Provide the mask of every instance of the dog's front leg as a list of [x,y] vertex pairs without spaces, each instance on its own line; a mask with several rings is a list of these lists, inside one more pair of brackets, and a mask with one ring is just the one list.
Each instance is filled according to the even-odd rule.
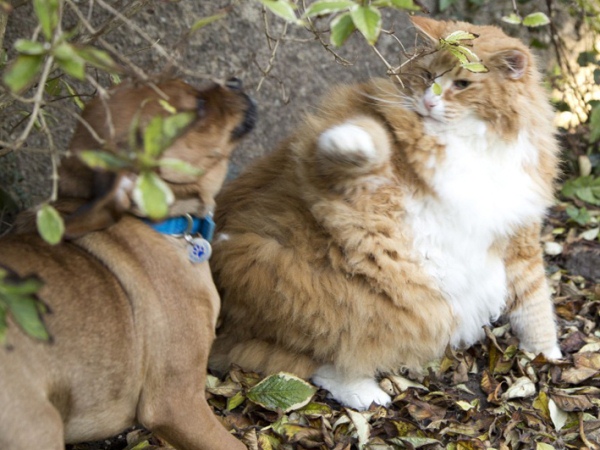
[[[185,349],[181,347],[181,352],[170,353],[170,358],[164,366],[151,368],[140,398],[138,409],[138,419],[140,423],[163,438],[178,450],[246,450],[246,447],[226,430],[216,417],[206,401],[205,393],[206,379],[206,363],[210,346],[214,337],[213,321],[206,320],[199,335],[190,331],[187,336],[190,342],[207,344]],[[183,330],[186,325],[182,320],[180,326]],[[195,317],[196,328],[200,322]]]

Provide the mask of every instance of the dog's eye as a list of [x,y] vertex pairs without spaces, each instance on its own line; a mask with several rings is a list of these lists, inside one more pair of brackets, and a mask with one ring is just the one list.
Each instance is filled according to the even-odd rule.
[[234,91],[238,91],[238,92],[242,90],[242,81],[239,79],[235,77],[228,79],[225,84],[228,88]]
[[465,80],[456,80],[453,82],[453,86],[457,89],[462,90],[467,88],[471,83],[471,81]]

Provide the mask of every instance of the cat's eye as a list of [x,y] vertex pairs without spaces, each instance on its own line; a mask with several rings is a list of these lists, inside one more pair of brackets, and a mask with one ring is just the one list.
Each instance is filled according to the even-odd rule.
[[462,90],[466,88],[471,85],[471,81],[465,80],[456,80],[453,82],[453,86],[457,89]]

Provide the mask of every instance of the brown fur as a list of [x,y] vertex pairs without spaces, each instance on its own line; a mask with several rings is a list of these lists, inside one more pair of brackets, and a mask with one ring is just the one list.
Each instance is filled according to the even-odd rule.
[[[64,450],[64,444],[110,437],[137,422],[165,438],[179,450],[240,449],[246,448],[225,430],[207,405],[204,394],[206,366],[220,304],[207,262],[194,265],[188,260],[185,240],[160,234],[125,210],[132,205],[127,193],[111,186],[127,174],[115,176],[93,172],[73,157],[61,169],[61,198],[56,205],[80,237],[51,247],[32,231],[31,214],[24,214],[16,231],[0,240],[0,263],[22,277],[36,275],[45,283],[38,295],[52,310],[44,319],[54,340],[50,343],[33,340],[10,321],[7,343],[11,348],[0,348],[0,405],[0,448],[7,450],[45,449]],[[175,79],[157,86],[178,111],[195,111],[200,98],[208,106],[198,111],[198,118],[165,153],[164,157],[177,157],[207,172],[198,179],[179,173],[162,174],[174,187],[176,200],[170,209],[173,215],[185,213],[201,215],[210,210],[225,175],[227,159],[238,138],[234,131],[242,124],[252,123],[250,101],[240,90],[217,86],[201,91]],[[157,102],[158,94],[144,86],[125,85],[112,91],[106,104],[98,99],[90,103],[82,116],[101,138],[113,143],[107,147],[117,150],[134,114],[141,109],[141,124],[162,111]],[[70,147],[74,151],[99,147],[88,132],[80,126]],[[107,129],[107,105],[116,133],[111,137]]]
[[[415,107],[434,78],[443,74],[451,80],[465,79],[473,83],[465,90],[450,86],[442,92],[448,124],[468,112],[486,123],[489,139],[509,144],[517,141],[519,130],[529,130],[538,160],[523,162],[523,171],[531,178],[540,211],[550,202],[558,157],[551,123],[552,115],[530,52],[520,41],[507,37],[498,28],[414,18],[416,26],[435,41],[458,29],[480,34],[471,47],[489,68],[489,74],[473,74],[457,67],[456,61],[440,51],[409,68],[404,89],[383,78],[334,89],[292,137],[226,187],[219,197],[216,219],[221,237],[217,238],[212,268],[223,300],[222,325],[211,355],[210,365],[224,371],[232,362],[250,370],[269,372],[285,370],[310,378],[320,366],[330,365],[349,381],[408,366],[416,369],[442,353],[459,325],[443,289],[423,267],[424,262],[415,244],[407,202],[444,205],[443,193],[436,190],[438,171],[449,162],[444,143],[426,130],[433,118],[423,117]],[[506,300],[518,335],[527,350],[556,353],[556,331],[538,243],[540,214],[497,234],[486,252],[504,260],[510,294]],[[375,150],[340,151],[321,148],[320,139],[339,124],[350,124],[368,133]],[[528,294],[539,285],[546,286],[543,295],[533,298]],[[527,273],[522,273],[518,261],[526,261]],[[547,329],[538,340],[539,326]]]

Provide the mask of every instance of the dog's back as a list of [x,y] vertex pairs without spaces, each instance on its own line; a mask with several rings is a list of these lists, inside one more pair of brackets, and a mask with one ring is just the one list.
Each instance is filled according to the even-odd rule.
[[[11,235],[0,240],[0,265],[8,267],[20,277],[36,276],[44,283],[38,295],[46,302],[50,312],[43,316],[47,328],[53,338],[50,342],[34,340],[10,321],[7,336],[7,349],[0,350],[0,377],[2,384],[0,391],[0,404],[4,405],[0,414],[0,448],[11,449],[26,435],[31,442],[53,442],[53,438],[48,436],[63,429],[57,425],[64,421],[66,436],[84,440],[98,438],[93,430],[111,430],[116,434],[132,422],[139,389],[139,378],[124,375],[140,372],[141,358],[134,347],[122,343],[136,341],[132,308],[121,283],[104,264],[74,243],[65,243],[52,247],[35,234]],[[123,405],[103,414],[106,404]],[[18,403],[12,400],[16,394],[19,398]],[[40,439],[31,439],[36,433]],[[114,380],[106,383],[107,378]]]
[[[12,233],[0,239],[0,264],[16,282],[34,275],[44,283],[37,295],[51,310],[44,317],[52,342],[37,341],[25,334],[9,316],[6,348],[0,347],[0,450],[27,450],[34,448],[64,450],[64,444],[109,437],[138,422],[181,450],[240,450],[245,447],[223,428],[206,402],[204,391],[208,354],[213,341],[220,302],[207,261],[189,260],[190,243],[184,238],[159,233],[146,222],[133,214],[132,183],[122,184],[137,173],[101,173],[83,168],[74,155],[62,170],[61,198],[54,205],[65,219],[68,239],[52,247],[36,235],[34,211],[22,213]],[[179,159],[203,173],[201,177],[163,167],[154,173],[170,186],[175,198],[168,211],[169,218],[198,220],[210,212],[227,170],[228,157],[239,139],[251,130],[254,123],[255,105],[242,91],[239,80],[198,91],[177,80],[157,85],[168,98],[169,109],[190,113],[195,117],[160,157]],[[137,113],[143,127],[156,115],[166,116],[163,98],[147,87],[127,85],[115,91],[107,104],[94,100],[85,118],[102,139],[113,140],[114,151],[119,151]],[[79,132],[73,144],[72,152],[99,147]],[[113,136],[105,127],[107,115],[117,119]]]

